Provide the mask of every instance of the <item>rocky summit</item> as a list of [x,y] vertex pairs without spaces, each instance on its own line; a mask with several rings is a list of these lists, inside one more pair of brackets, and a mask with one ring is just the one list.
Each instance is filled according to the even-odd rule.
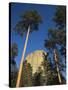
[[42,70],[43,69],[42,65],[41,65],[44,59],[43,52],[46,57],[47,55],[47,53],[45,51],[41,50],[37,50],[27,55],[27,58],[26,56],[27,63],[30,63],[33,69],[33,73],[34,73],[38,70],[39,66]]

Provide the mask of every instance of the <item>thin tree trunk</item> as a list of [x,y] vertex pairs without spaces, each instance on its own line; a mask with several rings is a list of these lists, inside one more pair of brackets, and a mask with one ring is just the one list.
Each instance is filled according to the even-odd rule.
[[24,46],[24,50],[23,51],[21,60],[19,69],[18,76],[17,80],[16,87],[19,87],[21,78],[22,70],[24,58],[27,45],[29,34],[30,30],[30,26],[29,25],[28,30],[25,43]]
[[61,78],[59,69],[57,56],[56,49],[54,49],[54,55],[56,66],[58,78],[60,85],[61,83]]

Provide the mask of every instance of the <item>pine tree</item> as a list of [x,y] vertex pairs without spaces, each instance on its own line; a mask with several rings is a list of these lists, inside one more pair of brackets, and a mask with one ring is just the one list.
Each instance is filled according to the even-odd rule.
[[27,45],[29,34],[30,32],[37,31],[40,23],[42,22],[42,20],[40,16],[36,10],[30,10],[28,11],[24,11],[26,12],[22,15],[21,16],[20,18],[22,19],[16,24],[16,26],[14,30],[20,35],[23,36],[25,32],[26,33],[27,31],[26,39],[23,52],[22,57],[20,64],[20,68],[19,69],[17,82],[16,87],[19,87],[21,77],[22,69],[22,65],[24,64],[22,64],[24,60],[24,57]]
[[10,84],[9,82],[10,85],[8,86],[13,87],[17,86],[16,85],[17,76],[17,72],[18,72],[15,60],[16,56],[17,58],[18,52],[18,47],[16,43],[12,43],[10,50],[11,55],[10,58],[10,64],[9,62],[10,66],[9,64],[10,68],[10,73],[9,71],[10,75],[9,73]]
[[[21,79],[21,83],[20,86],[27,87],[32,86],[33,85],[32,80],[32,68],[30,64],[28,63],[27,63],[26,59],[23,64],[22,75]],[[24,83],[23,84],[23,82],[24,82]]]
[[[66,7],[64,6],[58,6],[56,9],[56,11],[53,19],[56,24],[56,27],[54,28],[49,29],[48,32],[48,39],[45,40],[45,45],[44,45],[47,49],[48,47],[48,50],[52,52],[54,56],[55,63],[58,77],[60,83],[62,83],[61,79],[61,75],[60,70],[64,67],[62,67],[63,65],[61,64],[63,64],[61,60],[60,51],[61,51],[61,56],[63,53],[66,57],[65,53],[66,55],[66,50],[65,52],[66,48],[65,50],[66,46]],[[63,50],[59,50],[59,49],[63,49]],[[61,66],[61,69],[60,68]]]

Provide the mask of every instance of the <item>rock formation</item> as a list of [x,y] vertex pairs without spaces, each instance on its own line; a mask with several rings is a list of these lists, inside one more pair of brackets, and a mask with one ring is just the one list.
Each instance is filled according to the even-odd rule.
[[47,55],[47,53],[42,50],[36,50],[38,51],[33,51],[35,52],[28,54],[30,55],[27,55],[26,59],[28,64],[29,63],[30,63],[33,69],[33,73],[35,73],[38,69],[40,66],[42,70],[43,69],[42,65],[41,65],[44,59],[43,54],[44,53],[46,57]]

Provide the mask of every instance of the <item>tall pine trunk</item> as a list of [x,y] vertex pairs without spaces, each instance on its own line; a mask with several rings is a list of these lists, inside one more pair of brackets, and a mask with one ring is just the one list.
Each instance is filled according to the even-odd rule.
[[23,51],[21,60],[19,69],[18,73],[17,84],[16,82],[16,87],[19,87],[20,85],[21,78],[23,65],[24,58],[26,50],[28,40],[30,29],[30,25],[28,28],[28,32],[27,33],[25,42],[24,46],[24,50]]
[[54,49],[54,58],[55,60],[57,73],[59,82],[61,85],[61,79],[60,72],[58,64],[58,61],[56,49]]

